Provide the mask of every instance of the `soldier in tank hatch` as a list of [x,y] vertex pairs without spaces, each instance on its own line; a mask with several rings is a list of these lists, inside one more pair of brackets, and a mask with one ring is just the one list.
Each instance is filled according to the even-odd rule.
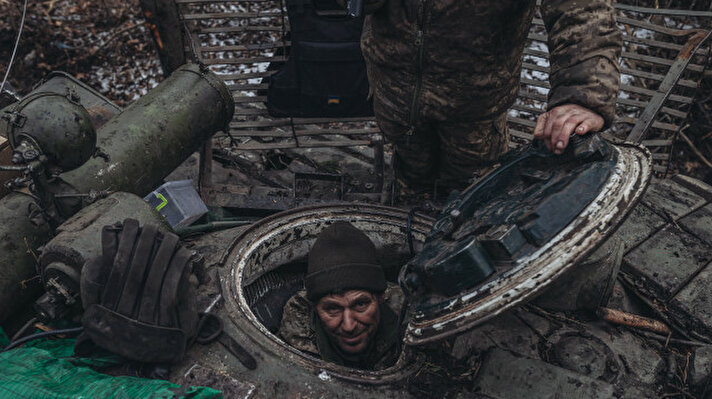
[[308,256],[308,269],[305,281],[306,290],[298,292],[286,303],[278,335],[293,347],[339,365],[363,369],[378,370],[391,366],[398,357],[398,304],[401,293],[397,287],[387,284],[383,270],[377,259],[375,246],[365,234],[348,222],[337,222],[323,230],[317,238]]

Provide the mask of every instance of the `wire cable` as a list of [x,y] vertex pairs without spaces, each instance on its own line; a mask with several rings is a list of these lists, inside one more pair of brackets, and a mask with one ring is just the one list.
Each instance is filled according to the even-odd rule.
[[75,327],[77,328],[72,328],[41,332],[21,338],[11,343],[0,352],[4,352],[15,348],[20,345],[32,340],[53,335],[70,334],[78,333],[83,331],[84,327]]
[[24,335],[27,330],[38,321],[37,317],[32,317],[26,324],[21,327],[11,339],[11,342],[15,341]]
[[18,48],[21,35],[23,30],[25,19],[28,2],[28,0],[25,0],[24,3],[22,15],[19,28],[17,37],[9,63],[7,68],[6,73],[0,86],[0,94],[3,92],[5,84],[9,75]]

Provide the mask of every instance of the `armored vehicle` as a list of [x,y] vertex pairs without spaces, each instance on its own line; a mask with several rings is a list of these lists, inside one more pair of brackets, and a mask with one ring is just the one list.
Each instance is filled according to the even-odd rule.
[[[276,12],[237,7],[235,12],[214,12],[209,2],[184,0],[173,2],[189,30],[188,56],[199,62],[178,68],[164,83],[123,111],[68,75],[55,74],[24,99],[3,109],[9,159],[1,161],[15,191],[31,181],[24,193],[11,192],[0,198],[1,320],[9,331],[19,330],[31,300],[41,320],[75,319],[80,312],[79,289],[83,263],[100,254],[99,229],[129,217],[170,230],[158,213],[142,199],[198,148],[199,164],[183,164],[171,177],[194,177],[207,204],[229,209],[233,214],[178,231],[200,260],[198,306],[222,320],[223,330],[216,342],[192,346],[164,378],[183,385],[209,385],[230,397],[612,397],[705,396],[712,371],[712,308],[706,294],[712,257],[712,186],[684,176],[666,176],[674,133],[681,129],[706,61],[710,32],[696,30],[681,33],[627,16],[658,11],[618,4],[621,24],[688,40],[681,43],[627,33],[626,42],[669,48],[675,55],[667,59],[629,51],[623,55],[623,73],[631,76],[618,103],[620,119],[609,135],[586,137],[557,158],[529,141],[533,120],[544,108],[546,84],[538,73],[547,67],[527,62],[521,96],[509,116],[514,148],[497,169],[442,202],[419,207],[406,206],[393,194],[388,150],[370,116],[279,115],[267,109],[268,83],[252,81],[276,75],[286,60],[286,36],[272,42],[270,34],[289,27],[224,22],[233,19],[285,21],[281,5]],[[374,241],[389,280],[399,283],[409,298],[397,363],[382,371],[358,370],[325,362],[289,346],[276,334],[285,302],[303,286],[307,254],[317,234],[334,221],[350,221]],[[42,126],[30,105],[40,105],[35,98],[58,100],[41,110],[82,115],[76,134],[85,138],[67,155],[46,130],[21,128]],[[211,46],[200,35],[242,34],[235,45]],[[44,295],[20,283],[39,274]],[[524,57],[546,59],[546,52],[529,46]],[[530,39],[542,42],[541,21],[535,21]],[[205,56],[221,50],[238,56],[223,58]],[[270,56],[240,54],[271,50]],[[326,15],[342,17],[336,10],[325,10]]]

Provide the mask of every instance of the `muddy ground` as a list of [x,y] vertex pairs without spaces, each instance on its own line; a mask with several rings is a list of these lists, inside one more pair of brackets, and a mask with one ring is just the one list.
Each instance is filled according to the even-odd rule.
[[[125,106],[140,97],[163,78],[163,73],[137,1],[100,0],[96,1],[49,0],[40,2],[29,2],[22,35],[8,81],[19,94],[25,94],[50,71],[63,70],[84,81],[121,106]],[[0,0],[0,74],[5,75],[20,24],[23,2],[16,0]]]

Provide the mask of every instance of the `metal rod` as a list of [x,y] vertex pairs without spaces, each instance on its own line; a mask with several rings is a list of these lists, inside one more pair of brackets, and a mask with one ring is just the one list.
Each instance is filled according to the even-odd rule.
[[204,309],[203,313],[210,313],[212,310],[222,298],[222,294],[218,294],[214,300]]
[[28,166],[16,166],[4,165],[0,165],[0,171],[18,171],[22,172],[27,171],[30,169]]
[[672,90],[680,79],[683,72],[692,59],[692,55],[712,36],[712,31],[699,31],[690,38],[680,51],[674,62],[645,109],[630,133],[627,138],[628,141],[638,143],[642,142],[660,109],[669,96]]
[[614,7],[619,10],[629,11],[650,14],[662,15],[669,16],[684,16],[707,17],[712,17],[712,11],[679,10],[675,9],[660,9],[656,8],[640,7],[631,5],[623,4],[617,2],[614,3]]
[[6,72],[6,73],[0,86],[0,94],[3,92],[5,84],[9,75],[16,53],[19,43],[21,35],[23,30],[26,13],[27,8],[28,0],[24,0],[23,11],[17,37],[13,50]]
[[672,333],[670,328],[662,322],[657,320],[609,308],[601,307],[597,309],[596,314],[602,319],[611,323],[651,331],[669,336]]
[[186,235],[199,233],[203,233],[210,232],[216,230],[242,226],[245,225],[252,224],[255,220],[244,220],[240,221],[216,221],[198,225],[182,227],[175,230],[178,235],[182,237]]

